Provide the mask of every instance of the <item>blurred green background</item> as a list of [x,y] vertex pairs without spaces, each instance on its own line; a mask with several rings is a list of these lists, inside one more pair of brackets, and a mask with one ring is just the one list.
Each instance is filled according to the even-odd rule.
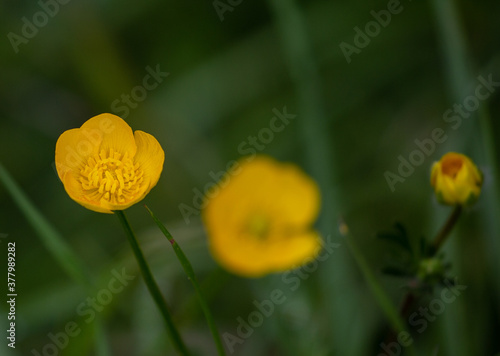
[[[161,180],[145,202],[165,221],[193,264],[207,294],[220,331],[237,336],[238,321],[257,309],[253,302],[269,299],[272,289],[282,289],[287,299],[248,336],[232,346],[234,355],[380,355],[388,324],[336,229],[339,216],[345,218],[353,236],[397,306],[405,294],[404,281],[377,273],[392,258],[389,246],[374,238],[377,231],[390,229],[397,220],[405,225],[413,239],[433,236],[451,210],[436,203],[428,181],[431,164],[449,150],[470,155],[485,174],[482,198],[465,213],[445,249],[446,261],[453,263],[449,273],[469,288],[421,331],[409,326],[420,355],[497,355],[500,351],[500,261],[498,176],[500,95],[495,91],[455,129],[442,118],[446,111],[473,94],[480,76],[500,82],[500,3],[496,1],[402,1],[390,21],[353,54],[349,64],[339,44],[355,45],[356,26],[365,33],[365,27],[390,1],[220,1],[218,11],[212,1],[71,1],[65,2],[0,2],[0,33],[4,34],[0,49],[0,160],[35,206],[82,261],[93,282],[89,291],[68,276],[14,201],[4,185],[0,184],[0,231],[1,265],[6,266],[7,242],[16,242],[17,335],[15,351],[2,338],[1,355],[175,355],[156,309],[142,281],[118,220],[114,216],[90,212],[69,199],[54,170],[54,145],[61,132],[79,126],[89,118],[105,111],[120,115],[134,128],[154,134],[167,154]],[[298,115],[260,151],[283,161],[294,161],[319,182],[323,195],[323,211],[316,227],[340,246],[292,291],[279,274],[259,279],[242,279],[220,269],[208,253],[206,236],[199,216],[192,215],[187,224],[179,208],[180,204],[193,205],[194,190],[202,190],[229,161],[241,157],[240,145],[269,125],[274,110]],[[128,216],[187,343],[196,355],[215,355],[215,347],[192,290],[169,245],[140,204],[129,209]],[[407,159],[417,147],[414,141],[428,139],[435,128],[443,129],[449,139],[435,148],[405,181],[390,189],[384,175],[388,170],[398,175],[399,155]],[[134,279],[92,318],[78,307],[97,295],[123,267]],[[153,89],[129,105],[121,101],[148,75],[148,67],[170,73]],[[73,321],[82,331],[55,351],[44,348]],[[1,303],[0,327],[7,329],[6,303]],[[1,282],[2,298],[6,298],[6,283]],[[431,297],[416,306],[428,307]]]

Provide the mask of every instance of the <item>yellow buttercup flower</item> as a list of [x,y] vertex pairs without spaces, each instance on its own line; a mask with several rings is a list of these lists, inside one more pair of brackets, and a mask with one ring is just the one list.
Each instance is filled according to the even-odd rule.
[[480,195],[482,182],[482,174],[473,162],[465,155],[453,152],[449,152],[442,157],[439,161],[434,163],[431,174],[431,184],[440,202],[449,205],[469,205],[475,202]]
[[134,133],[128,124],[117,116],[105,113],[94,117],[85,122],[79,129],[72,129],[64,132],[59,138],[56,144],[55,160],[57,172],[69,196],[75,201],[88,209],[103,213],[111,213],[115,210],[123,210],[142,200],[157,183],[163,168],[164,158],[164,152],[157,140],[151,135],[139,130]]
[[321,240],[318,233],[310,227],[319,214],[320,196],[318,187],[314,181],[293,164],[283,164],[263,155],[241,159],[235,167],[222,178],[218,187],[208,194],[213,197],[207,201],[203,213],[203,219],[208,233],[211,252],[216,260],[230,271],[243,276],[256,277],[270,273],[288,270],[305,263],[316,256],[321,248]]

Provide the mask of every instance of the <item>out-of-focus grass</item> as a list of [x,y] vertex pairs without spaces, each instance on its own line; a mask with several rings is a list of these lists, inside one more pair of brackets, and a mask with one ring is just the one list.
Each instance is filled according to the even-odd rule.
[[[148,1],[140,2],[69,2],[15,55],[6,38],[0,46],[0,159],[29,197],[84,262],[89,275],[97,276],[96,289],[109,281],[111,269],[124,267],[137,274],[123,234],[115,219],[85,210],[69,199],[53,170],[55,140],[62,131],[76,127],[95,114],[111,111],[111,103],[143,81],[146,66],[159,66],[171,75],[126,117],[132,128],[154,133],[166,151],[166,164],[161,180],[146,201],[158,215],[169,217],[169,226],[176,226],[173,234],[182,244],[210,298],[210,304],[220,331],[236,333],[237,317],[247,317],[254,308],[252,301],[267,298],[274,287],[289,291],[279,275],[257,280],[244,280],[220,271],[209,255],[199,218],[194,215],[187,226],[177,206],[181,203],[192,204],[193,192],[213,180],[208,173],[222,171],[227,161],[239,157],[238,144],[268,125],[274,108],[286,106],[291,113],[303,112],[290,76],[284,47],[267,1],[241,2],[221,23],[211,3]],[[325,115],[322,132],[330,139],[330,149],[314,159],[335,171],[334,189],[338,191],[337,211],[346,217],[361,249],[375,270],[387,255],[385,247],[373,238],[376,231],[386,230],[396,221],[403,222],[414,237],[424,234],[431,238],[448,211],[444,207],[432,208],[428,176],[431,163],[447,150],[461,150],[477,159],[486,173],[484,193],[478,205],[464,216],[447,249],[453,270],[469,289],[416,339],[425,351],[440,343],[443,354],[454,354],[455,340],[467,341],[467,347],[494,355],[500,348],[493,331],[500,320],[495,263],[486,263],[486,252],[494,262],[498,232],[488,192],[496,177],[481,147],[484,141],[465,125],[475,126],[472,119],[455,131],[442,119],[443,113],[466,93],[463,82],[442,55],[448,39],[438,40],[440,31],[432,5],[424,2],[402,2],[405,11],[392,17],[391,23],[347,64],[338,45],[343,41],[352,44],[355,26],[363,27],[372,17],[369,11],[387,8],[387,1],[336,2],[317,0],[297,2],[309,37],[311,53],[317,64]],[[344,355],[361,350],[375,355],[386,331],[386,322],[353,264],[346,247],[342,246],[291,294],[235,353],[242,355]],[[68,321],[75,320],[85,329],[61,354],[82,356],[94,347],[91,329],[74,310],[87,296],[68,279],[1,186],[0,191],[0,231],[18,242],[19,290],[18,307],[19,325],[17,354],[24,355],[50,341],[46,334],[61,330]],[[187,342],[203,355],[210,354],[213,346],[201,312],[192,300],[193,294],[169,247],[140,206],[128,211],[162,290],[178,309],[173,311]],[[113,355],[145,355],[170,354],[169,346],[162,336],[162,324],[142,284],[136,278],[101,314]],[[472,2],[455,2],[469,54],[477,69],[469,68],[473,77],[483,73],[499,78],[498,1]],[[451,137],[391,193],[383,176],[386,170],[397,171],[398,155],[406,157],[416,148],[414,140],[427,138],[435,127],[441,127]],[[312,173],[307,151],[312,143],[303,130],[310,118],[300,116],[262,150],[278,159],[294,161]],[[0,4],[0,33],[19,32],[23,16],[31,17],[39,8],[36,3]],[[487,104],[493,138],[500,132],[498,95],[495,91]],[[381,278],[396,305],[404,293],[398,279]],[[466,315],[461,328],[454,328],[458,315]],[[325,216],[327,223],[334,227],[338,216]],[[457,93],[448,95],[451,81]],[[498,143],[493,148],[498,158]]]
[[[466,97],[473,94],[472,90],[477,84],[478,75],[473,73],[475,67],[469,55],[467,39],[461,22],[462,17],[453,1],[441,1],[435,0],[431,2],[434,8],[440,42],[447,72],[448,92],[452,101],[459,103]],[[487,354],[487,344],[476,345],[473,341],[479,339],[488,332],[488,311],[484,309],[476,310],[466,306],[477,304],[488,290],[483,277],[476,277],[484,283],[478,283],[472,288],[468,287],[469,291],[464,298],[459,299],[453,306],[453,313],[448,313],[443,320],[444,351],[454,355],[468,355],[472,353]],[[482,203],[483,211],[479,220],[483,223],[484,239],[480,250],[471,250],[466,242],[467,236],[474,235],[474,229],[463,227],[458,235],[460,239],[450,250],[454,264],[458,265],[455,272],[464,276],[471,275],[468,270],[469,264],[468,255],[484,253],[489,261],[482,266],[495,274],[500,273],[500,265],[497,258],[491,251],[500,251],[500,242],[498,238],[500,227],[497,217],[500,216],[500,200],[498,180],[490,181],[487,177],[484,189]],[[488,102],[480,100],[477,113],[472,111],[471,116],[462,129],[468,131],[469,135],[459,140],[451,141],[464,152],[469,151],[486,164],[489,172],[493,176],[498,177],[498,163],[494,145],[495,135],[492,131],[491,119],[487,107]],[[500,299],[500,283],[498,279],[490,284],[490,292],[496,300]],[[464,335],[468,333],[469,337],[456,340],[455,335]],[[479,74],[484,78],[488,78],[491,74],[483,71]],[[476,324],[477,327],[468,331],[467,325]],[[454,146],[448,144],[450,151]]]
[[[62,237],[44,217],[25,195],[4,167],[0,163],[0,182],[11,195],[11,198],[22,212],[34,231],[36,232],[43,244],[57,262],[63,271],[69,275],[77,285],[83,286],[88,294],[91,292],[91,278],[87,273],[82,263],[69,246],[65,242]],[[107,356],[109,352],[103,329],[101,317],[97,317],[92,329],[95,331],[95,337],[96,353],[101,356]],[[14,319],[8,318],[11,320],[15,320],[15,315]]]

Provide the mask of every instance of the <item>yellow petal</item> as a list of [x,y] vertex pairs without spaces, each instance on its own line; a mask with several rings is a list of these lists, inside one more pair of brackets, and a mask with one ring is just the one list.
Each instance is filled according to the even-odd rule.
[[126,203],[120,204],[113,204],[103,199],[101,200],[100,205],[102,208],[107,209],[111,211],[118,210],[124,210],[137,203],[144,199],[150,189],[147,185],[145,185],[141,187],[140,191],[136,193],[136,195],[135,199],[133,199]]
[[65,176],[63,183],[66,191],[71,198],[78,203],[88,209],[96,212],[112,214],[114,210],[124,210],[137,203],[143,199],[147,195],[146,190],[148,189],[146,185],[141,188],[141,190],[136,193],[136,198],[123,204],[113,204],[100,197],[97,199],[92,199],[92,195],[88,191],[84,191],[81,184],[78,179],[78,176],[71,172]]
[[441,193],[443,201],[447,204],[454,205],[457,201],[455,184],[452,178],[448,176],[444,175],[439,175],[437,179],[436,191]]
[[438,174],[440,174],[441,167],[441,163],[439,162],[434,162],[434,163],[431,170],[431,186],[435,188]]
[[273,201],[275,210],[281,213],[286,219],[290,223],[294,226],[305,226],[314,222],[318,215],[320,206],[320,192],[317,184],[296,166],[291,164],[281,165],[279,174],[281,176],[275,198]]
[[259,277],[269,273],[281,272],[298,267],[310,261],[316,257],[321,248],[321,240],[317,232],[313,231],[281,238],[273,238],[261,241],[243,236],[239,238],[234,235],[223,235],[211,240],[210,245],[211,252],[215,259],[223,266],[234,273],[247,277]]
[[269,272],[269,266],[262,259],[262,251],[259,251],[260,244],[254,243],[248,243],[249,240],[237,236],[229,231],[220,231],[222,232],[212,237],[209,242],[211,253],[215,260],[222,266],[236,274],[249,277],[257,277]]
[[146,195],[157,183],[163,170],[164,158],[164,152],[156,138],[149,134],[139,130],[137,130],[134,135],[137,148],[137,152],[134,161],[143,170],[145,179],[149,180],[149,185],[145,193]]
[[109,154],[110,149],[123,155],[128,152],[130,158],[135,155],[137,149],[132,130],[128,124],[122,119],[114,114],[104,113],[93,117],[84,123],[80,129],[87,142],[100,148],[98,152],[104,150],[106,154]]
[[471,177],[472,181],[476,182],[476,185],[480,187],[482,184],[482,180],[483,178],[479,170],[475,164],[469,159],[467,158],[465,162],[465,165]]
[[456,193],[456,198],[458,202],[465,202],[470,194],[471,190],[475,185],[474,179],[472,178],[471,173],[468,168],[467,169],[465,165],[457,174],[454,180],[454,184]]
[[224,186],[220,185],[216,189],[216,197],[208,200],[208,204],[203,213],[210,224],[214,224],[224,229],[230,219],[238,224],[242,224],[248,217],[248,213],[259,212],[272,215],[276,223],[302,227],[311,223],[316,219],[320,206],[320,196],[319,189],[314,181],[294,165],[280,163],[266,156],[257,156],[253,159],[245,158],[238,162],[237,174],[228,173],[221,181],[227,182]]
[[65,174],[70,171],[79,172],[83,164],[85,164],[88,158],[98,152],[99,147],[89,142],[79,129],[72,129],[64,132],[58,139],[56,145],[55,158],[56,168],[60,179],[62,180]]
[[466,156],[462,154],[454,152],[448,152],[437,162],[433,166],[431,174],[431,184],[444,203],[451,205],[462,204],[469,204],[473,202],[473,197],[478,197],[481,191],[482,175],[474,163]]
[[78,180],[78,176],[76,176],[71,172],[65,176],[63,180],[64,187],[67,193],[74,201],[88,209],[93,211],[103,213],[107,213],[111,214],[112,211],[102,206],[100,201],[92,201],[89,197],[87,193],[83,191],[81,183]]
[[316,231],[312,231],[285,237],[287,241],[276,241],[276,243],[271,245],[269,250],[266,254],[266,256],[269,260],[269,264],[274,272],[279,272],[298,267],[314,259],[320,250],[321,248],[321,240],[319,235]]
[[316,183],[293,164],[283,164],[264,156],[256,156],[240,159],[237,167],[222,178],[218,186],[211,191],[202,215],[210,240],[211,251],[215,259],[229,270],[242,276],[255,277],[274,272],[285,271],[303,263],[317,254],[320,248],[320,240],[318,234],[308,230],[319,212],[320,194]]

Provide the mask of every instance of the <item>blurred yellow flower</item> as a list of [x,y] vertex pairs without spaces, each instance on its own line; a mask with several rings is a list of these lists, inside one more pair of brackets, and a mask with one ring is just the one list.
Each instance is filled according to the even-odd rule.
[[441,203],[449,205],[470,205],[476,201],[481,191],[482,179],[482,175],[474,163],[465,155],[453,152],[449,152],[443,156],[440,160],[434,163],[431,174],[431,184],[434,189],[438,199]]
[[129,125],[123,120],[117,116],[105,113],[94,117],[85,122],[79,129],[72,129],[64,132],[59,138],[56,144],[55,160],[57,172],[69,196],[75,201],[88,209],[103,213],[111,213],[115,210],[123,210],[142,200],[157,183],[163,168],[164,158],[164,152],[157,140],[151,135],[141,131],[133,132]]
[[217,188],[220,191],[213,191],[203,211],[203,219],[208,233],[211,252],[218,262],[232,272],[247,277],[257,277],[270,273],[288,270],[299,266],[316,257],[321,248],[321,240],[319,234],[310,227],[319,213],[320,203],[320,193],[316,183],[296,166],[292,164],[284,164],[264,156],[242,158],[230,174],[228,172]]

